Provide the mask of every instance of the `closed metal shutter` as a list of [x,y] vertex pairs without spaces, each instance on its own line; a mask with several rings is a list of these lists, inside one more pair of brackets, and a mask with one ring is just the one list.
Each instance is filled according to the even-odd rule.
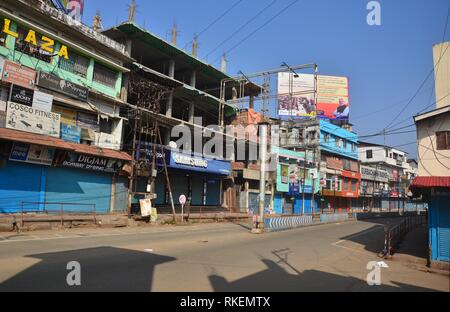
[[[42,177],[45,177],[46,167],[42,166],[24,163],[20,163],[9,161],[5,161],[3,167],[0,167],[0,213],[16,213],[21,211],[21,201],[36,203],[42,201],[40,196],[44,194],[41,185]],[[32,204],[26,204],[23,209],[37,211],[43,209],[43,206]]]
[[[73,212],[93,212],[92,206],[75,205],[78,204],[95,204],[96,212],[101,213],[105,213],[110,211],[111,195],[111,190],[112,176],[108,174],[84,170],[61,168],[49,168],[47,177],[46,196],[46,202],[53,203],[67,203],[63,209]],[[48,205],[47,210],[56,210],[61,208],[57,205]]]
[[450,197],[438,197],[438,211],[439,209],[438,218],[438,261],[450,261],[450,206],[449,208]]

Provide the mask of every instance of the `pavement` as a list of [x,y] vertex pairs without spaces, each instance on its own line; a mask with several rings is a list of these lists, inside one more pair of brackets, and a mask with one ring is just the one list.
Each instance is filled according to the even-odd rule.
[[[368,262],[381,260],[376,256],[383,246],[383,225],[398,222],[398,218],[369,220],[336,224],[330,224],[259,235],[250,234],[246,223],[225,223],[197,224],[189,226],[161,226],[148,228],[84,229],[61,231],[40,231],[18,235],[13,233],[0,235],[0,291],[187,291],[191,292],[206,291],[289,291],[368,291],[372,292],[393,291],[450,291],[450,280],[448,276],[419,270],[398,259],[382,260],[390,267],[381,269],[381,286],[369,286],[366,281]],[[77,261],[80,265],[81,286],[69,286],[66,279],[71,273],[69,262]]]

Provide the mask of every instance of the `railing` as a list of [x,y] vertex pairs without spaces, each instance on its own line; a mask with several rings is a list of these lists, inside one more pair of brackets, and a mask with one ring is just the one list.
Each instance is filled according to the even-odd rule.
[[[59,215],[60,219],[61,227],[64,223],[64,216],[68,215],[73,214],[83,215],[88,214],[93,216],[94,222],[96,225],[97,221],[96,204],[78,203],[51,202],[27,202],[21,201],[21,224],[23,228],[24,222],[24,216],[28,213],[39,213],[49,215],[54,214]],[[92,209],[87,211],[71,210],[66,207],[75,207],[91,207]],[[26,205],[38,206],[42,206],[45,208],[36,210],[30,209],[25,209]],[[57,208],[54,209],[47,209],[47,206],[52,206]]]
[[405,236],[408,233],[414,228],[422,225],[427,223],[427,215],[419,215],[417,216],[411,216],[406,218],[397,225],[391,228],[387,226],[385,228],[385,244],[384,251],[380,252],[380,256],[385,257],[389,257],[393,255],[395,249],[397,249],[402,240]]

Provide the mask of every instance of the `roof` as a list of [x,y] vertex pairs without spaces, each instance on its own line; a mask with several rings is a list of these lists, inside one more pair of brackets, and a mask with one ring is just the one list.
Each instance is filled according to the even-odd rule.
[[49,136],[25,132],[4,128],[0,128],[0,139],[10,141],[14,141],[44,146],[85,154],[128,161],[132,160],[131,156],[125,152],[108,149],[100,148],[99,147],[86,145],[68,142],[61,139]]
[[127,34],[132,35],[138,35],[142,36],[142,39],[166,54],[172,57],[180,57],[187,63],[196,68],[198,68],[202,71],[206,72],[213,77],[219,80],[226,79],[231,77],[211,65],[206,63],[199,59],[191,55],[174,45],[161,38],[147,30],[139,26],[133,22],[125,22],[123,23],[101,32],[108,36],[109,36],[117,29]]
[[433,177],[416,177],[413,181],[411,185],[411,188],[450,188],[450,176],[445,177],[441,177],[435,176]]
[[450,105],[430,111],[419,115],[414,116],[415,123],[416,122],[421,121],[426,119],[428,118],[435,117],[442,114],[450,112]]

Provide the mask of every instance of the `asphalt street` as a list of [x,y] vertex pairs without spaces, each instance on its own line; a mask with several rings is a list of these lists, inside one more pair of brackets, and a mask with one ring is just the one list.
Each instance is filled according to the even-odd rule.
[[[381,261],[376,255],[383,247],[383,223],[397,220],[378,220],[367,222],[361,221],[308,227],[287,231],[258,235],[250,234],[245,225],[229,223],[204,224],[174,227],[168,226],[127,229],[76,230],[61,232],[39,232],[19,235],[9,234],[0,235],[0,291],[187,291],[192,292],[205,291],[449,291],[450,285],[448,276],[429,273],[411,268],[396,260],[385,261],[389,268],[381,269],[381,286],[369,286],[365,280],[369,271],[366,265],[371,261]],[[80,285],[68,286],[67,276],[71,271],[66,265],[73,261],[80,263]]]

